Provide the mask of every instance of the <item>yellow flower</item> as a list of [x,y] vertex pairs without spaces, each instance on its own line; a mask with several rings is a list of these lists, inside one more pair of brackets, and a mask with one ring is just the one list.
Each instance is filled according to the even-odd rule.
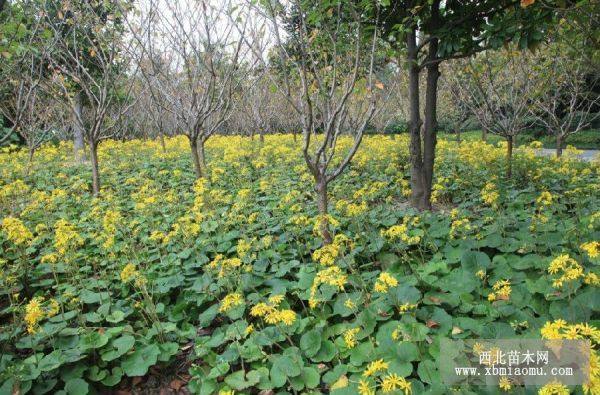
[[253,324],[249,324],[251,325],[248,325],[244,332],[245,336],[248,336],[254,332],[255,328]]
[[553,287],[557,288],[561,288],[565,282],[573,281],[584,276],[583,269],[581,265],[568,255],[564,254],[555,258],[550,264],[547,270],[549,274],[556,275],[561,275],[554,278]]
[[557,381],[552,381],[554,382],[549,383],[544,386],[538,391],[538,395],[569,395],[570,393],[569,388]]
[[594,241],[590,242],[584,243],[580,245],[580,248],[586,252],[590,258],[595,258],[599,256],[600,256],[600,242],[596,241]]
[[268,300],[272,305],[277,306],[284,300],[284,295],[274,295],[270,297],[269,298]]
[[390,274],[387,272],[381,272],[375,284],[374,288],[375,292],[385,293],[388,291],[389,287],[394,287],[398,285],[398,281]]
[[351,310],[356,308],[356,305],[352,299],[348,298],[344,303],[344,306],[349,309]]
[[82,237],[78,233],[75,229],[74,225],[63,219],[59,219],[55,224],[55,235],[54,246],[59,254],[64,256],[67,252],[71,251],[80,246],[83,245],[84,241]]
[[383,393],[388,393],[394,391],[399,390],[403,391],[405,395],[411,393],[411,384],[405,379],[393,373],[386,376],[382,378],[381,386]]
[[590,272],[586,274],[584,278],[584,283],[589,285],[598,286],[600,285],[600,277],[596,274],[594,272]]
[[296,318],[296,313],[292,310],[287,309],[285,310],[281,310],[279,313],[279,322],[280,322],[286,325],[291,325],[295,322]]
[[8,240],[12,242],[16,245],[24,244],[29,242],[33,239],[33,235],[20,219],[12,217],[5,217],[2,222],[2,227],[7,236]]
[[536,200],[536,203],[540,206],[549,206],[551,205],[553,201],[553,197],[551,193],[547,191],[543,191]]
[[488,182],[481,191],[481,196],[484,203],[493,208],[497,208],[498,204],[499,194],[497,190],[496,185],[490,182]]
[[365,380],[361,379],[358,386],[359,395],[375,395],[375,388],[370,387],[369,383]]
[[227,312],[232,309],[243,304],[244,300],[242,295],[239,293],[231,293],[227,295],[226,295],[221,302],[221,307],[220,305],[219,311],[222,313]]
[[237,242],[236,250],[239,257],[244,258],[248,253],[251,249],[251,245],[248,241],[241,239]]
[[130,263],[129,262],[123,269],[120,275],[121,280],[124,284],[128,282],[138,275],[138,272],[134,264]]
[[252,307],[250,312],[251,316],[260,317],[262,317],[270,313],[274,308],[270,306],[265,303],[261,302]]
[[352,328],[345,331],[343,335],[344,340],[346,347],[350,349],[355,347],[357,343],[356,339],[356,335],[360,332],[360,328],[356,327],[358,328]]
[[499,380],[499,388],[504,391],[507,392],[511,390],[512,386],[511,382],[508,378],[503,376]]
[[321,284],[327,284],[331,286],[335,287],[339,290],[344,290],[344,286],[347,280],[347,275],[343,273],[341,269],[337,266],[332,266],[318,272],[313,281],[310,294],[309,303],[309,308],[315,308],[318,303],[316,296],[318,288]]
[[25,315],[24,319],[27,326],[28,333],[33,334],[37,332],[38,325],[40,321],[44,318],[44,312],[42,308],[43,297],[33,297],[25,307]]
[[389,368],[389,364],[382,359],[378,360],[372,361],[367,367],[363,373],[364,378],[365,377],[369,377],[380,371],[385,371]]

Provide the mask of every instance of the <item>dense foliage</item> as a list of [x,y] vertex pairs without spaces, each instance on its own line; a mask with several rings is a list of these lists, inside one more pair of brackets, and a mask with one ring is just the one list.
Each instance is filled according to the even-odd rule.
[[[204,394],[237,392],[366,394],[383,393],[446,394],[437,366],[441,338],[588,337],[596,347],[600,340],[597,327],[600,250],[600,164],[572,160],[568,151],[562,159],[535,157],[532,147],[519,147],[514,154],[514,179],[504,180],[505,150],[484,143],[439,141],[433,197],[436,211],[416,212],[405,203],[409,195],[408,140],[405,136],[367,136],[352,164],[330,189],[334,243],[324,246],[315,233],[322,218],[317,217],[311,177],[291,136],[266,136],[264,143],[240,137],[216,137],[208,141],[209,175],[197,181],[189,164],[187,142],[181,138],[167,139],[165,152],[156,141],[106,142],[99,151],[104,184],[99,198],[91,198],[88,166],[72,163],[70,144],[48,145],[40,149],[32,171],[25,177],[26,152],[0,153],[0,208],[3,220],[0,235],[1,328],[0,393],[23,392],[80,394],[109,387],[129,388],[133,376],[185,377],[189,391]],[[500,387],[461,388],[457,393],[527,392],[504,381]],[[569,389],[576,392],[598,393],[600,386],[596,350],[590,386]],[[570,393],[566,388],[556,384],[557,392],[546,386],[539,393]],[[347,138],[339,143],[346,150],[352,142]]]

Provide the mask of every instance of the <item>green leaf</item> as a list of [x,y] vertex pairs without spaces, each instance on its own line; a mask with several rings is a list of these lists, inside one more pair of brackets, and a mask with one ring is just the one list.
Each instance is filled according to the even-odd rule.
[[130,350],[134,346],[135,340],[134,336],[128,335],[124,335],[114,340],[111,343],[112,349],[105,352],[101,353],[102,360],[109,362],[118,358]]
[[84,395],[89,393],[89,388],[88,383],[84,380],[80,378],[76,378],[70,380],[66,382],[65,387],[65,391],[70,395]]
[[316,355],[321,348],[322,336],[322,332],[317,329],[313,329],[303,334],[300,339],[300,347],[302,351],[304,351],[305,355],[310,358]]
[[434,361],[430,360],[426,360],[419,363],[418,367],[417,372],[421,380],[422,381],[429,384],[440,383],[440,375],[437,369]]
[[123,361],[121,365],[123,371],[126,375],[131,377],[136,376],[142,376],[146,374],[150,366],[156,365],[160,349],[156,344],[152,344],[139,349],[138,349],[133,353],[127,356]]

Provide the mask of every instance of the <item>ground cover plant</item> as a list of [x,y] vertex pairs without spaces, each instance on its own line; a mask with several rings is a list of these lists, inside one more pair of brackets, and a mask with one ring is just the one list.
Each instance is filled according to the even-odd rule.
[[[408,136],[367,136],[347,170],[329,187],[331,244],[323,245],[312,180],[292,135],[266,135],[263,142],[239,136],[215,136],[206,143],[208,169],[204,178],[197,179],[190,164],[188,142],[182,137],[166,139],[164,152],[158,141],[104,142],[98,152],[103,181],[98,198],[91,194],[89,166],[72,162],[72,144],[44,145],[27,173],[27,150],[0,154],[0,268],[1,272],[0,393],[85,393],[123,391],[158,392],[163,382],[175,390],[204,394],[259,393],[405,394],[489,393],[592,394],[600,392],[597,352],[600,246],[600,163],[575,160],[570,149],[560,159],[535,156],[539,143],[515,148],[512,179],[505,179],[505,148],[476,141],[439,141],[432,198],[435,210],[420,212],[406,204],[410,194]],[[504,379],[498,386],[449,388],[442,384],[438,368],[441,338],[588,338],[593,346],[591,378],[587,385],[567,388],[558,383],[541,388],[519,387]],[[336,163],[352,145],[352,138],[342,137]]]

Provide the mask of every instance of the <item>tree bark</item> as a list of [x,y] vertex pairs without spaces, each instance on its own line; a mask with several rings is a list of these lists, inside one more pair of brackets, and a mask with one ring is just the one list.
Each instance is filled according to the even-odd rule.
[[86,160],[85,155],[84,133],[83,129],[83,125],[81,125],[80,120],[82,119],[83,101],[82,93],[80,92],[75,95],[73,107],[73,137],[74,157],[77,162],[82,163]]
[[197,148],[198,150],[198,155],[200,167],[201,176],[205,176],[207,173],[207,169],[205,153],[205,142],[201,139],[200,138],[199,143]]
[[506,139],[507,139],[507,160],[506,175],[507,179],[511,179],[512,177],[512,165],[513,145],[513,141],[514,137],[512,135],[508,135]]
[[189,139],[190,142],[191,154],[194,166],[194,167],[196,178],[202,178],[202,166],[201,166],[199,154],[198,149],[198,144],[196,140],[192,138]]
[[421,144],[421,136],[420,132],[421,126],[419,98],[419,68],[417,62],[416,32],[413,27],[407,35],[407,54],[409,81],[408,92],[409,90],[409,122],[410,144],[409,148],[411,168],[411,205],[418,208],[423,197],[424,193],[423,172],[423,168]]
[[563,148],[563,137],[561,134],[557,134],[556,141],[556,157],[560,157],[562,156]]
[[92,170],[92,190],[93,196],[98,197],[100,190],[100,181],[99,168],[97,152],[97,142],[89,142],[90,150],[90,155]]
[[329,228],[328,213],[328,204],[327,187],[327,183],[325,180],[325,175],[322,175],[317,181],[316,191],[317,193],[317,204],[319,213],[320,221],[320,232],[323,239],[323,243],[326,245],[331,244],[332,238]]
[[[435,156],[435,150],[437,142],[437,97],[439,74],[439,63],[433,63],[427,67],[426,92],[425,104],[424,141],[424,167],[423,169],[424,191],[419,208],[423,210],[431,210],[431,198]],[[429,52],[429,60],[434,60],[437,56],[438,42],[435,37],[430,43]]]
[[487,142],[487,130],[486,132],[485,128],[482,128],[481,138],[483,142]]
[[31,147],[29,147],[28,152],[28,158],[27,165],[25,169],[25,176],[27,176],[30,174],[33,162],[34,152],[35,154],[35,148]]

